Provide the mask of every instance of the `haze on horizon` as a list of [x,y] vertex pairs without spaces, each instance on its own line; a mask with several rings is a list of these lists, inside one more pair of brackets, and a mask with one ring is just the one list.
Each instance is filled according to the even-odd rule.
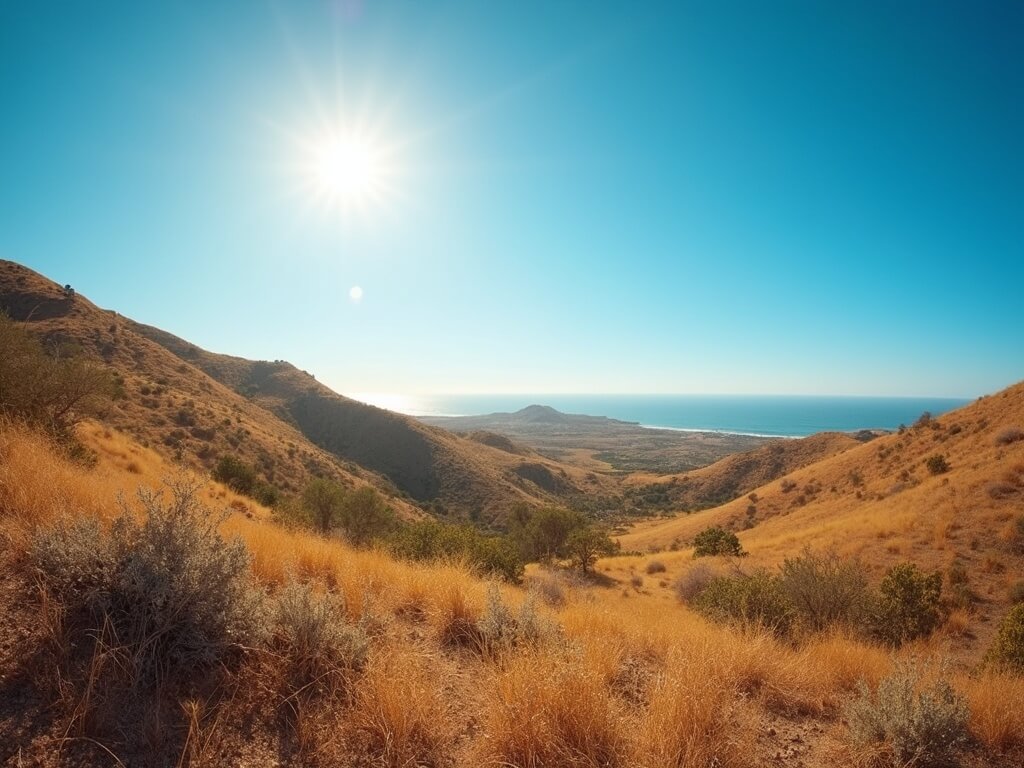
[[0,96],[8,119],[0,122],[0,257],[19,261],[117,311],[219,352],[263,359],[285,358],[347,393],[681,393],[977,396],[1024,378],[1024,145],[1024,5],[1013,3],[713,3],[367,2],[250,3],[5,3],[0,8]]

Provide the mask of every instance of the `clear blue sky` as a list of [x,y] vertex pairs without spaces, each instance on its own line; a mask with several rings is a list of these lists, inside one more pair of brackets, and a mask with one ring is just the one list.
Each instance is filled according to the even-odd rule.
[[[531,1],[43,2],[0,0],[0,256],[20,261],[130,317],[162,327],[215,351],[294,362],[343,392],[690,392],[974,396],[1024,377],[1024,2],[591,2]],[[355,210],[326,207],[310,196],[307,143],[328,125],[367,132],[386,158],[388,194]]]

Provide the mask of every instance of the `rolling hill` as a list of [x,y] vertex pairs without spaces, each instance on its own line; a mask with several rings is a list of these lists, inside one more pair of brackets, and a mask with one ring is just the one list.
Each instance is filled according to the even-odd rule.
[[0,309],[52,343],[69,343],[113,369],[120,378],[124,394],[105,415],[105,420],[174,460],[208,470],[222,454],[233,454],[255,465],[266,480],[287,492],[296,492],[311,476],[329,474],[350,485],[370,482],[386,491],[406,514],[416,515],[423,509],[500,525],[504,512],[516,503],[540,504],[557,502],[610,487],[610,479],[533,454],[523,456],[481,441],[463,437],[339,395],[285,361],[255,361],[209,352],[169,333],[97,307],[80,294],[69,297],[59,285],[17,263],[0,260]]
[[1024,382],[934,419],[923,419],[910,428],[841,451],[754,489],[753,493],[709,510],[636,525],[619,539],[624,548],[643,551],[686,548],[695,533],[713,524],[734,530],[753,561],[773,565],[807,547],[833,548],[843,555],[857,557],[876,570],[910,559],[928,568],[945,570],[956,564],[970,574],[971,588],[985,602],[1003,603],[1012,584],[1024,574],[1024,532],[1018,530],[1017,519],[1024,510]]

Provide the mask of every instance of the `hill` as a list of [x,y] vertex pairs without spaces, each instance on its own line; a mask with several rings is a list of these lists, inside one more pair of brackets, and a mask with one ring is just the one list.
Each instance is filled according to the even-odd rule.
[[637,423],[600,416],[563,413],[549,406],[533,404],[514,412],[469,416],[418,416],[421,422],[463,434],[483,431],[501,434],[563,464],[570,464],[589,471],[615,474],[620,477],[636,472],[663,474],[678,473],[706,466],[728,455],[773,442],[770,438],[712,432],[694,432],[643,427]]
[[657,476],[646,473],[635,473],[624,480],[628,497],[642,500],[649,506],[678,510],[696,510],[719,505],[745,494],[790,472],[861,444],[865,438],[873,438],[874,434],[870,432],[860,438],[845,433],[823,432],[805,438],[773,441],[758,448],[730,455],[708,466],[681,474]]
[[[489,585],[457,564],[409,563],[267,522],[267,511],[210,482],[199,499],[212,508],[229,504],[232,513],[220,530],[245,544],[244,575],[267,601],[268,633],[239,652],[224,651],[213,666],[166,665],[167,684],[147,687],[130,646],[114,647],[63,605],[77,593],[43,586],[34,567],[33,539],[69,522],[110,521],[117,513],[116,495],[159,486],[177,468],[163,456],[102,425],[83,424],[80,437],[99,457],[91,469],[69,461],[38,435],[3,422],[0,434],[0,608],[8,619],[0,628],[0,763],[25,766],[124,765],[580,766],[676,768],[693,765],[822,767],[865,764],[862,748],[850,744],[844,711],[861,679],[873,686],[905,655],[927,659],[952,652],[958,663],[949,680],[969,705],[971,743],[964,765],[1009,767],[1021,764],[1024,724],[1018,703],[1024,687],[1020,676],[974,671],[978,638],[964,649],[961,630],[946,629],[899,652],[838,633],[790,641],[753,628],[735,629],[708,621],[675,600],[670,582],[693,566],[689,551],[599,561],[600,577],[588,582],[557,570],[531,570],[528,588]],[[995,541],[982,540],[978,552],[996,552]],[[492,645],[496,632],[511,633],[503,645]]]
[[539,456],[525,457],[422,424],[410,418],[343,397],[285,361],[255,361],[209,352],[169,333],[97,307],[81,294],[69,297],[59,285],[14,262],[0,261],[0,309],[52,343],[72,343],[87,355],[104,362],[119,374],[124,394],[104,419],[177,461],[208,470],[222,454],[234,454],[253,464],[267,481],[287,492],[295,492],[313,475],[332,474],[347,484],[373,483],[388,492],[405,514],[414,515],[425,509],[500,525],[505,511],[518,502],[534,505],[566,500],[608,486],[608,479]]
[[619,540],[626,549],[648,551],[686,547],[696,532],[715,524],[735,531],[754,562],[774,564],[806,547],[832,547],[844,555],[858,557],[877,571],[909,558],[927,568],[946,570],[955,566],[969,574],[971,589],[980,597],[982,607],[1003,604],[1012,585],[1024,571],[1024,552],[1015,523],[1024,506],[1024,382],[934,419],[923,419],[912,427],[850,448],[786,474],[782,479],[757,487],[751,494],[712,509],[634,526]]

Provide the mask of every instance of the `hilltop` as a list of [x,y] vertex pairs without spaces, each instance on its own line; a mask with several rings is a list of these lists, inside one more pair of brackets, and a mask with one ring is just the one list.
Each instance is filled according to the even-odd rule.
[[385,491],[406,515],[419,515],[423,509],[500,525],[505,511],[518,502],[534,505],[562,501],[610,487],[607,478],[536,455],[520,456],[339,395],[308,374],[283,361],[256,361],[210,352],[172,334],[98,307],[80,293],[69,297],[60,285],[14,262],[0,261],[0,308],[50,343],[71,343],[84,354],[103,362],[119,374],[123,395],[105,415],[104,420],[180,463],[209,470],[220,455],[233,454],[253,464],[267,481],[287,492],[297,492],[311,476],[331,475],[349,485],[371,483]]

